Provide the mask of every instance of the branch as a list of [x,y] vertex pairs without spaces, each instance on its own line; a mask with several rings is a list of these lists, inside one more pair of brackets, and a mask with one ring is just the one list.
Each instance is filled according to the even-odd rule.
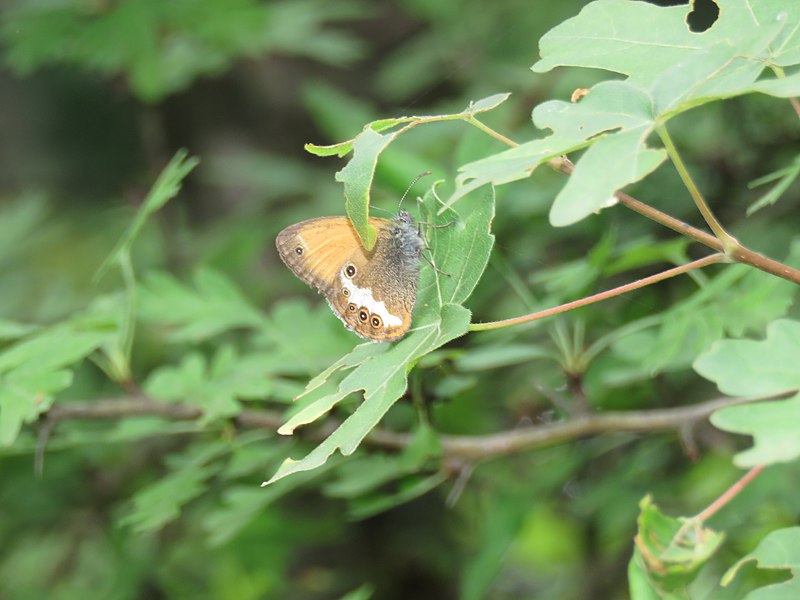
[[[617,411],[582,415],[563,422],[520,428],[487,435],[470,436],[441,434],[440,441],[445,458],[468,459],[485,459],[508,455],[588,436],[613,432],[639,432],[676,430],[705,419],[716,410],[734,405],[789,397],[797,390],[777,395],[758,398],[739,398],[723,397],[690,406],[638,411]],[[57,405],[41,416],[47,424],[71,420],[104,420],[146,415],[160,416],[172,420],[195,420],[203,414],[201,409],[185,404],[157,402],[144,396],[127,397]],[[242,428],[259,428],[275,431],[284,421],[284,416],[275,411],[261,410],[244,410],[235,419],[235,423]],[[397,450],[407,447],[412,441],[412,435],[376,428],[365,439],[365,443],[375,447]],[[331,418],[319,427],[307,427],[297,433],[300,437],[317,441],[325,439],[341,424]]]

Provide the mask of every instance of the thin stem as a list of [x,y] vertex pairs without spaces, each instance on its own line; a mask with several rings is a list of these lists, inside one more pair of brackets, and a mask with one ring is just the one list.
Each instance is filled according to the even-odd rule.
[[746,474],[735,483],[718,498],[692,519],[698,522],[705,522],[733,499],[757,476],[763,471],[765,465],[759,465],[749,470]]
[[484,124],[473,115],[471,115],[465,120],[488,135],[511,147],[517,147],[519,144]]
[[[800,119],[800,103],[796,97],[790,97],[789,100],[797,115]],[[781,79],[785,78],[785,73],[784,69],[778,66],[773,65],[771,68],[777,77]]]
[[724,261],[725,255],[717,253],[636,281],[590,296],[571,302],[531,314],[504,320],[484,323],[473,323],[470,327],[470,331],[481,331],[501,328],[537,320],[591,304],[632,291],[681,274],[693,269]]
[[676,168],[680,177],[693,199],[702,216],[717,238],[721,241],[726,252],[739,245],[735,239],[727,233],[708,206],[698,188],[691,177],[676,148],[666,128],[663,124],[656,127],[656,131],[662,140],[666,150]]

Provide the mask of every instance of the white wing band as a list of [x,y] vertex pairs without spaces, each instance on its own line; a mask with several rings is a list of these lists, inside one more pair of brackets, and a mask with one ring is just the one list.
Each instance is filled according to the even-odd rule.
[[383,301],[376,301],[372,294],[371,289],[358,287],[352,281],[346,277],[344,271],[340,271],[340,278],[342,286],[350,292],[348,301],[365,308],[372,314],[378,315],[383,321],[384,327],[397,326],[401,326],[403,323],[402,319],[389,313]]

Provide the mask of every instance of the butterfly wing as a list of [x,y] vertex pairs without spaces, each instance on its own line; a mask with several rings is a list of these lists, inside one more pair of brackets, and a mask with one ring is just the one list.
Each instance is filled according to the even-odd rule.
[[298,277],[324,294],[334,312],[348,328],[365,338],[383,341],[391,341],[401,338],[409,329],[415,300],[419,268],[417,252],[403,254],[405,237],[396,235],[398,225],[403,228],[402,234],[417,236],[413,228],[406,232],[407,224],[378,218],[371,218],[370,223],[378,232],[376,244],[371,253],[364,250],[350,221],[345,217],[321,217],[301,222],[284,229],[277,237],[276,244],[281,258]]

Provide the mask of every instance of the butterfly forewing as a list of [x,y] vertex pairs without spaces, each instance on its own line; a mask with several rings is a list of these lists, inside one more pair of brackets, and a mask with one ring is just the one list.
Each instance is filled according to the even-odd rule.
[[334,312],[346,326],[363,337],[384,341],[400,339],[409,329],[416,295],[418,264],[407,265],[408,260],[397,254],[398,243],[392,236],[394,221],[371,217],[370,224],[377,229],[378,236],[375,248],[369,253],[364,250],[350,221],[344,217],[321,217],[301,222],[285,229],[277,236],[276,243],[281,258],[297,276],[324,294]]

